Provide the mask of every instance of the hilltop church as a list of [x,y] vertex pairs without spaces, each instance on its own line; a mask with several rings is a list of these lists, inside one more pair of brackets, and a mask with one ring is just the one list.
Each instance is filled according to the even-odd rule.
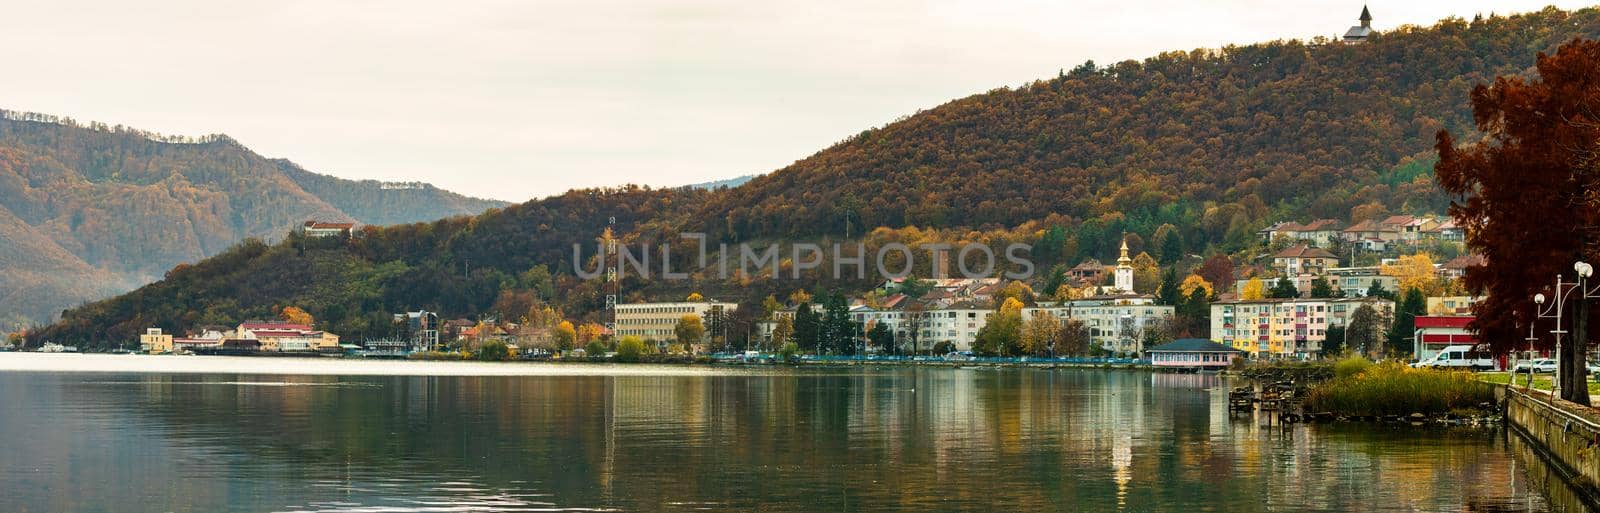
[[1364,42],[1367,38],[1376,33],[1371,26],[1372,17],[1367,7],[1365,4],[1359,17],[1360,25],[1350,27],[1343,37],[1344,43],[1359,43]]

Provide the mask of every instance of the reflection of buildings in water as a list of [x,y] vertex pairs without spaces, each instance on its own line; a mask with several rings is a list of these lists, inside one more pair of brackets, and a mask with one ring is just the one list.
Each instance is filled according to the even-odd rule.
[[1224,382],[1224,378],[1214,373],[1181,373],[1155,372],[1150,374],[1151,386],[1158,388],[1204,389],[1217,387]]
[[1113,475],[1117,489],[1117,502],[1119,507],[1126,507],[1126,502],[1128,491],[1128,486],[1132,479],[1131,469],[1132,465],[1132,437],[1127,435],[1113,437],[1112,465]]
[[714,388],[705,383],[713,378],[706,377],[689,379],[679,377],[649,376],[608,377],[613,391],[608,409],[614,420],[621,427],[677,427],[685,430],[680,434],[687,439],[693,439],[705,434],[707,420],[711,415],[710,409],[713,401],[708,396]]

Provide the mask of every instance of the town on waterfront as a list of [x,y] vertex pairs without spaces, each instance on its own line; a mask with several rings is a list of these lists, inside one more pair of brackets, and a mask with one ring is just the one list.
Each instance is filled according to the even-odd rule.
[[883,3],[670,2],[432,4],[395,0],[376,10],[333,2],[159,6],[86,0],[25,5],[0,20],[0,92],[0,350],[0,512],[861,511],[1482,511],[1527,513],[1600,511],[1600,350],[1600,289],[1592,264],[1600,261],[1600,6],[1516,0],[1395,5],[1129,2],[1085,5],[1011,0]]
[[[1435,359],[1449,347],[1479,345],[1470,330],[1472,306],[1482,298],[1465,292],[1465,269],[1483,261],[1464,246],[1462,230],[1447,218],[1381,214],[1352,223],[1329,219],[1278,222],[1255,233],[1260,239],[1241,259],[1219,254],[1203,259],[1183,251],[1172,231],[1157,231],[1156,256],[1128,245],[1137,235],[1123,236],[1114,266],[1090,258],[1072,265],[1060,264],[1030,281],[999,278],[897,277],[849,297],[831,290],[818,299],[800,288],[782,299],[770,294],[753,307],[692,294],[678,301],[619,303],[597,322],[567,317],[534,299],[498,311],[525,313],[509,320],[490,312],[477,318],[445,318],[426,309],[394,313],[388,337],[342,342],[339,335],[318,329],[311,314],[297,306],[283,306],[275,319],[241,319],[236,325],[147,326],[138,338],[100,346],[153,354],[298,355],[510,359],[615,358],[622,339],[637,339],[649,356],[842,357],[915,357],[957,360],[982,357],[1045,360],[1063,358],[1116,358],[1149,363],[1161,348],[1179,339],[1204,339],[1231,349],[1229,357],[1163,358],[1159,365],[1195,369],[1227,367],[1235,357],[1258,361],[1316,361],[1353,352],[1375,360],[1395,356],[1448,366],[1462,363]],[[312,221],[300,231],[307,238],[351,238],[352,225]],[[1506,371],[1511,362],[1503,354],[1488,366]],[[1547,357],[1548,351],[1523,353],[1523,359]],[[505,290],[500,299],[516,302],[515,290]],[[26,331],[13,336],[19,346]]]

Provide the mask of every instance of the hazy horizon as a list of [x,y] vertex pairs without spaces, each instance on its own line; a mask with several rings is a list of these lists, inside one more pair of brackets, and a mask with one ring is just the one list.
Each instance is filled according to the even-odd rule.
[[[331,5],[302,1],[249,5],[184,1],[153,5],[90,0],[19,4],[0,23],[0,53],[10,65],[0,79],[0,108],[39,112],[181,135],[226,133],[265,156],[289,159],[312,171],[356,180],[423,181],[461,194],[519,202],[576,188],[634,183],[673,187],[774,171],[861,131],[962,97],[1048,78],[1089,59],[1104,64],[1177,50],[1340,35],[1355,22],[1363,3],[1323,1],[1293,4],[1240,0],[1214,4],[1147,0],[1078,7],[1039,0],[844,3],[696,1],[584,2],[474,2],[442,9],[425,3],[357,1]],[[1432,24],[1442,18],[1584,6],[1583,2],[1489,1],[1370,3],[1376,29]]]

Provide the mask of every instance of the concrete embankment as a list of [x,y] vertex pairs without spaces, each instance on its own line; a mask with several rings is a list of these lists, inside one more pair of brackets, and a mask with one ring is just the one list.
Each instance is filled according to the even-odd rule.
[[1579,496],[1591,509],[1600,506],[1600,443],[1600,415],[1593,410],[1557,399],[1542,391],[1502,387],[1500,392],[1505,394],[1508,424],[1529,442],[1534,450],[1542,455],[1554,472],[1571,484],[1571,492]]

